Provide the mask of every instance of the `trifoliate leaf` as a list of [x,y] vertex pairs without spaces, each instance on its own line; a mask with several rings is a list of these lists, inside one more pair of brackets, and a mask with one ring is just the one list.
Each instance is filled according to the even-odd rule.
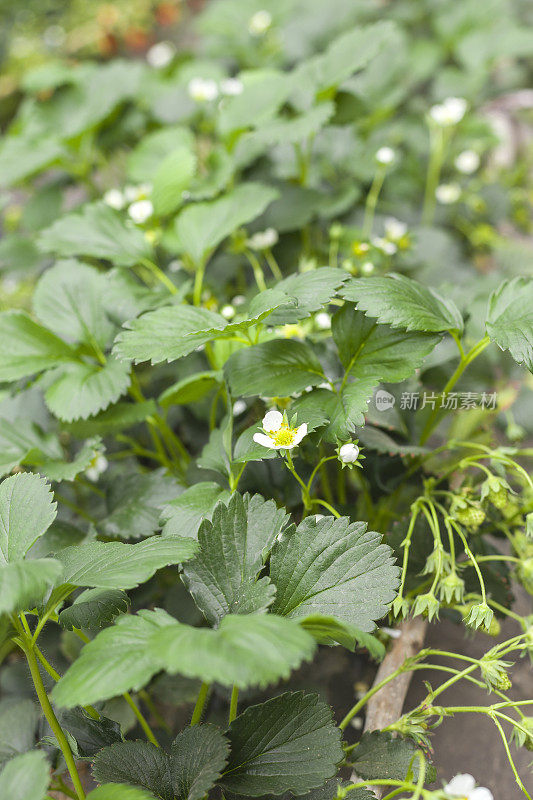
[[293,308],[286,309],[282,308],[272,313],[268,320],[268,325],[281,325],[294,322],[304,318],[328,304],[338,288],[348,276],[344,270],[330,267],[322,267],[318,269],[289,276],[276,285],[276,290],[285,292],[288,296],[296,298],[297,305]]
[[117,211],[101,202],[84,205],[82,210],[65,215],[40,234],[38,244],[42,251],[68,257],[84,255],[107,260],[118,266],[131,266],[151,256],[151,248],[142,232],[132,224],[126,223]]
[[332,322],[332,334],[339,351],[339,356],[347,372],[354,377],[389,382],[397,382],[410,377],[436,345],[441,337],[436,335],[413,332],[397,331],[387,325],[378,324],[359,311],[355,311],[351,305],[347,304],[334,315]]
[[156,611],[142,611],[136,616],[124,615],[112,626],[104,629],[88,644],[84,646],[79,657],[70,667],[53,689],[52,698],[56,705],[71,708],[78,705],[85,705],[107,699],[131,690],[138,690],[148,683],[152,676],[163,667],[150,643],[154,633],[161,627],[175,625],[175,619],[160,609]]
[[313,638],[296,623],[272,614],[230,614],[223,618],[217,630],[190,627],[177,622],[153,636],[151,645],[160,660],[162,668],[169,672],[200,678],[206,682],[217,682],[227,686],[236,685],[242,688],[249,686],[264,687],[290,675],[303,661],[310,660],[314,654],[315,644]]
[[[417,749],[416,745],[411,739],[393,738],[392,733],[380,731],[372,731],[364,734],[359,744],[352,753],[351,760],[357,773],[361,778],[370,780],[382,778],[401,781],[405,780],[411,769],[415,781],[418,777],[419,761],[415,756]],[[431,783],[436,777],[434,768],[430,766],[425,779]]]
[[367,316],[375,318],[381,323],[388,323],[395,328],[404,328],[409,331],[441,332],[448,330],[462,331],[464,323],[461,314],[452,300],[441,297],[436,291],[402,275],[392,274],[386,277],[352,278],[342,287],[341,295],[344,299],[356,303],[358,309],[365,312]]
[[160,514],[165,505],[174,499],[180,488],[175,479],[164,474],[163,470],[159,469],[148,473],[133,473],[117,475],[108,485],[106,496],[107,516],[97,522],[98,533],[114,538],[137,539],[151,535],[158,529]]
[[176,535],[187,536],[197,538],[198,529],[203,519],[210,519],[214,508],[217,502],[229,498],[229,493],[218,484],[213,482],[199,482],[186,490],[177,498],[164,507],[162,512],[163,536]]
[[0,153],[0,169],[1,183],[2,187],[8,187],[21,181],[35,173],[47,167],[60,158],[64,151],[64,147],[56,136],[45,137],[23,133],[17,136],[9,136],[3,137]]
[[82,545],[65,548],[58,553],[57,557],[64,567],[63,582],[79,586],[118,589],[130,589],[146,581],[159,569],[165,566],[182,562],[191,558],[197,550],[197,544],[191,538],[168,536],[153,536],[135,544],[128,544],[121,542],[103,542],[95,541]]
[[180,732],[172,744],[170,755],[173,791],[178,800],[200,800],[209,791],[221,774],[226,764],[229,754],[229,742],[221,732],[213,725],[195,725]]
[[61,611],[58,618],[59,625],[68,630],[75,628],[90,630],[101,628],[110,623],[119,615],[127,612],[129,605],[129,599],[125,592],[115,589],[105,589],[98,588],[86,590],[79,595],[70,606]]
[[176,219],[175,230],[184,253],[197,265],[205,261],[219,244],[238,228],[259,216],[278,195],[276,189],[256,183],[243,183],[230,193],[214,201],[193,204],[182,211]]
[[9,613],[30,608],[41,600],[46,591],[56,584],[60,577],[62,570],[61,565],[57,560],[46,558],[0,564],[0,613]]
[[43,751],[34,750],[17,756],[7,763],[0,774],[0,797],[7,798],[11,800],[44,800],[49,782],[49,766]]
[[0,313],[0,339],[2,343],[2,350],[0,354],[0,381],[13,381],[56,366],[62,363],[74,360],[74,352],[68,345],[45,328],[37,324],[24,312],[12,310]]
[[177,147],[161,161],[153,177],[152,199],[155,214],[160,215],[172,214],[183,202],[183,193],[189,186],[196,170],[196,157],[192,149],[182,145]]
[[33,306],[36,317],[49,329],[68,342],[83,342],[90,345],[94,340],[101,347],[105,347],[114,330],[114,326],[105,312],[104,302],[107,285],[106,276],[94,268],[75,260],[72,259],[58,262],[55,266],[45,271],[37,284],[33,297]]
[[515,278],[505,282],[490,296],[486,328],[489,337],[503,350],[508,350],[517,363],[524,364],[533,373],[533,278]]
[[60,715],[60,725],[75,739],[80,756],[84,758],[93,758],[102,748],[122,740],[120,724],[101,714],[96,720],[81,708],[63,710]]
[[37,726],[41,715],[37,706],[31,699],[7,698],[0,702],[0,770],[11,759],[34,748],[36,739]]
[[19,473],[5,479],[0,485],[0,564],[21,560],[35,541],[44,534],[55,518],[56,514],[56,507],[50,487],[44,479],[31,473]]
[[270,560],[270,577],[276,586],[277,592],[272,612],[291,617],[304,617],[315,614],[336,617],[366,632],[372,631],[376,620],[384,615],[394,598],[398,580],[398,570],[395,566],[391,549],[381,542],[380,534],[368,531],[366,522],[350,522],[349,518],[324,517],[318,521],[312,516],[303,520],[292,535],[285,535],[273,548]]
[[46,391],[45,396],[46,403],[51,412],[60,419],[69,422],[94,415],[116,401],[126,392],[131,380],[129,364],[110,358],[105,365],[83,362],[70,364],[54,373],[56,378]]
[[233,396],[247,396],[260,395],[269,397],[290,395],[306,388],[323,382],[325,378],[321,365],[311,348],[305,343],[290,339],[276,339],[238,350],[226,362],[224,370]]
[[337,765],[343,757],[339,731],[333,723],[331,710],[316,694],[292,693],[288,692],[258,705],[250,707],[233,721],[228,732],[231,745],[230,760],[220,782],[223,787],[234,793],[255,797],[266,795],[280,795],[288,791],[299,795],[313,788],[319,787],[336,773]]
[[182,379],[166,389],[159,397],[158,401],[162,407],[166,408],[172,405],[186,405],[190,403],[194,403],[202,399],[206,396],[219,385],[222,379],[221,373],[211,370],[209,371],[199,372]]
[[114,352],[119,358],[132,360],[136,363],[149,360],[154,364],[163,361],[172,361],[188,354],[214,337],[210,329],[221,331],[227,326],[226,320],[220,315],[205,309],[183,304],[159,309],[147,313],[125,325],[127,329],[119,334],[115,341]]
[[196,604],[211,625],[216,626],[227,613],[247,614],[266,610],[273,602],[275,590],[267,576],[257,579],[263,564],[262,553],[271,543],[272,529],[262,528],[260,522],[261,510],[257,506],[255,525],[248,527],[247,511],[241,495],[234,493],[227,506],[220,502],[213,511],[212,522],[205,520],[201,523],[198,535],[200,551],[184,570],[183,581],[193,596]]
[[292,117],[278,117],[266,123],[249,135],[253,143],[259,142],[271,146],[275,144],[299,143],[305,141],[308,137],[316,135],[331,118],[335,112],[335,104],[330,102],[322,102],[312,108],[306,113]]
[[93,763],[93,775],[98,782],[122,783],[131,784],[147,789],[163,800],[174,800],[169,756],[160,748],[149,742],[139,741],[126,741],[117,743],[100,751],[96,756]]

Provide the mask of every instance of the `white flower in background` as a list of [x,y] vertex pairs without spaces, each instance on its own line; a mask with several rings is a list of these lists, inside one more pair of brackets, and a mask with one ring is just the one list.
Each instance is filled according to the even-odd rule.
[[232,411],[234,416],[239,416],[246,411],[247,407],[246,402],[242,400],[238,400],[233,404]]
[[128,213],[132,220],[137,224],[144,224],[153,214],[153,205],[151,201],[146,199],[137,201],[131,204],[128,209]]
[[315,317],[315,323],[317,327],[321,330],[327,330],[331,328],[331,317],[328,313],[323,311],[318,313]]
[[429,111],[430,118],[440,126],[445,127],[453,126],[462,120],[466,112],[468,106],[467,102],[464,98],[450,97],[445,99],[442,103],[432,106]]
[[140,184],[136,186],[130,185],[125,186],[124,191],[124,195],[125,199],[129,204],[135,201],[147,199],[151,193],[152,189],[151,184]]
[[246,301],[246,299],[244,295],[237,295],[232,298],[231,303],[232,305],[237,307],[243,305]]
[[484,787],[476,787],[476,782],[473,776],[469,774],[457,774],[444,788],[444,792],[448,798],[456,798],[462,800],[494,800],[492,792],[488,789]]
[[6,295],[12,295],[16,293],[20,287],[20,281],[13,276],[4,276],[1,282],[1,288],[2,292]]
[[272,15],[266,10],[259,10],[251,17],[248,23],[248,28],[249,32],[252,36],[259,37],[264,35],[272,25]]
[[340,461],[344,464],[352,464],[356,462],[359,456],[359,447],[354,443],[350,442],[344,444],[339,448],[338,455]]
[[173,260],[169,262],[168,267],[169,271],[174,273],[178,272],[183,269],[184,265],[184,264],[183,260],[179,259],[173,259]]
[[406,234],[408,230],[407,224],[393,217],[389,217],[384,220],[385,237],[394,242],[395,242],[403,238]]
[[263,231],[255,233],[248,239],[246,243],[251,249],[259,251],[269,249],[277,243],[279,238],[277,231],[273,228],[268,228]]
[[372,244],[378,249],[387,255],[394,255],[397,251],[397,245],[393,242],[391,242],[384,238],[380,237],[377,237],[372,240]]
[[479,168],[480,162],[480,157],[477,152],[470,150],[465,150],[458,155],[454,162],[458,171],[465,174],[472,174]]
[[371,275],[374,271],[375,267],[373,263],[369,261],[365,262],[361,265],[361,272],[362,274],[367,276]]
[[232,319],[235,315],[236,312],[234,307],[232,305],[228,304],[224,306],[223,306],[220,313],[224,318],[228,320]]
[[390,165],[395,161],[396,157],[396,153],[391,147],[386,146],[379,148],[375,155],[376,162],[381,165]]
[[264,433],[254,433],[253,440],[257,443],[265,447],[277,450],[289,450],[297,446],[302,440],[307,433],[307,424],[303,423],[297,428],[290,427],[284,416],[278,410],[274,409],[267,412],[262,422]]
[[239,79],[235,78],[228,78],[220,81],[220,90],[221,94],[229,96],[235,96],[241,94],[244,88],[243,83]]
[[214,101],[217,97],[219,92],[217,82],[211,79],[205,79],[201,77],[195,77],[190,80],[187,87],[188,94],[194,101],[200,103]]
[[106,458],[100,453],[94,457],[89,466],[85,471],[87,478],[92,482],[97,482],[101,474],[102,474],[107,470],[108,466],[108,462]]
[[146,55],[146,59],[149,65],[155,68],[160,69],[166,67],[172,60],[175,54],[176,50],[173,44],[168,41],[161,41],[150,48]]
[[435,191],[435,196],[439,203],[446,205],[454,204],[460,199],[461,191],[459,184],[451,183],[453,184],[442,184],[437,187]]
[[107,205],[117,210],[121,210],[125,206],[126,200],[123,193],[119,189],[113,188],[105,192],[103,196],[103,202]]

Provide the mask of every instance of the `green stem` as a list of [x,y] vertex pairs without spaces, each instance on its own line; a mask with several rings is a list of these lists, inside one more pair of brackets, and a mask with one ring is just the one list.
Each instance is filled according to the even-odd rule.
[[201,305],[203,283],[206,265],[205,262],[201,262],[196,269],[193,293],[193,304],[197,306]]
[[160,747],[159,743],[152,730],[148,722],[131,696],[130,692],[125,692],[123,696],[126,702],[133,712],[141,726],[149,741],[157,747]]
[[257,285],[260,292],[265,291],[267,287],[266,286],[263,270],[259,261],[254,254],[250,251],[246,250],[245,254],[252,267],[254,273],[254,277]]
[[232,689],[230,704],[229,717],[228,721],[230,725],[237,716],[238,697],[239,695],[239,689],[235,684]]
[[339,730],[344,730],[355,715],[365,706],[369,699],[373,696],[391,681],[408,669],[404,663],[393,672],[371,688],[349,711],[339,725]]
[[174,295],[178,293],[177,288],[167,275],[153,262],[149,259],[141,259],[141,263],[153,274],[155,278],[159,281],[168,289],[170,293]]
[[429,225],[433,222],[436,204],[436,190],[439,182],[442,165],[444,158],[446,139],[443,129],[439,126],[432,126],[430,129],[430,153],[424,197],[422,216],[422,225]]
[[210,687],[210,683],[203,682],[200,688],[199,693],[193,712],[190,725],[192,726],[197,724],[200,722],[206,701]]
[[273,275],[277,280],[283,280],[283,275],[279,266],[270,248],[269,248],[264,251],[265,258],[271,270]]
[[46,719],[55,736],[62,753],[74,787],[78,800],[85,800],[86,796],[80,779],[69,743],[59,723],[48,698],[40,673],[36,657],[30,639],[26,636],[23,641],[25,646],[24,650],[28,663],[31,675],[38,699]]
[[[490,342],[489,336],[484,336],[481,340],[476,343],[472,348],[460,361],[455,371],[444,388],[442,394],[444,396],[452,389],[460,378],[467,367],[488,345]],[[421,446],[425,443],[431,434],[435,426],[438,422],[440,408],[434,407],[425,425],[420,440]]]
[[372,232],[375,211],[379,197],[380,192],[383,185],[386,173],[386,167],[383,165],[378,165],[372,184],[366,199],[364,219],[362,233],[364,238],[369,238]]
[[291,473],[295,478],[300,485],[302,489],[302,499],[305,509],[308,510],[310,506],[311,502],[308,489],[304,481],[300,477],[295,470],[293,462],[292,457],[289,450],[285,451],[286,455],[285,463],[287,467]]
[[335,508],[325,500],[319,499],[314,498],[309,501],[311,505],[316,504],[320,505],[324,507],[332,513],[336,518],[341,518],[341,513],[337,512]]

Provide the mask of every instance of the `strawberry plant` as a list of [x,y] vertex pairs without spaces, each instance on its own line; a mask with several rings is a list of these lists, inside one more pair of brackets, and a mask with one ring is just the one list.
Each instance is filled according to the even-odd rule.
[[[6,107],[0,153],[3,213],[0,383],[0,796],[30,800],[64,796],[85,800],[189,800],[303,796],[311,800],[391,798],[491,800],[493,794],[467,773],[437,781],[432,731],[450,717],[474,713],[493,722],[520,795],[531,799],[516,753],[533,747],[531,700],[511,692],[514,662],[533,655],[533,617],[513,606],[514,591],[533,592],[533,485],[529,474],[533,356],[533,283],[525,234],[531,233],[528,152],[514,158],[512,170],[501,166],[491,113],[498,96],[521,88],[533,35],[521,3],[494,3],[494,16],[447,0],[430,9],[405,0],[385,11],[336,1],[333,15],[319,3],[218,1],[186,17],[178,43],[158,42],[144,59],[72,62],[66,54],[28,69]],[[486,645],[480,657],[423,644],[425,631],[446,619],[474,634]],[[487,704],[453,705],[446,691],[458,684],[487,689]],[[404,704],[409,679],[425,669],[435,676],[418,705]],[[327,669],[373,675],[366,685],[327,683]],[[514,626],[510,636],[499,635],[504,618]]]

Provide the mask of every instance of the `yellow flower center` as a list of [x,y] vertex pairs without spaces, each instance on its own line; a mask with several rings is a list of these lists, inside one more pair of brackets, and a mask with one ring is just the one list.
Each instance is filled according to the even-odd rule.
[[292,444],[295,438],[296,430],[290,428],[286,425],[282,425],[282,426],[279,430],[272,434],[272,438],[274,442],[277,446],[287,446]]

